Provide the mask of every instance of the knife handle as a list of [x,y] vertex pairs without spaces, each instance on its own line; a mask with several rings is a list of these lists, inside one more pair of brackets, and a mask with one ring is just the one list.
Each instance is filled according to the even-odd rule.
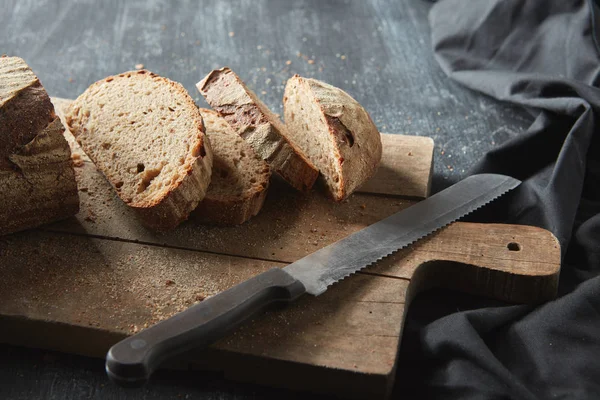
[[140,386],[146,382],[154,370],[164,361],[194,348],[205,347],[217,340],[252,315],[274,302],[290,302],[306,292],[302,283],[280,268],[273,268],[205,300],[170,318],[148,328],[119,342],[110,348],[106,357],[106,372],[111,380],[122,386]]

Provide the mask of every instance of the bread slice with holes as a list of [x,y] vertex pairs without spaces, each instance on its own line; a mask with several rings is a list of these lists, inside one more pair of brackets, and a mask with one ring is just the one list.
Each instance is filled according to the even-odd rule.
[[292,140],[307,156],[320,171],[326,193],[337,202],[348,197],[374,174],[380,162],[382,151],[381,136],[368,113],[359,103],[344,91],[326,83],[313,79],[309,79],[294,75],[286,84],[283,101],[285,122]]
[[136,212],[144,225],[155,230],[171,230],[187,218],[204,197],[211,178],[212,164],[212,152],[198,108],[185,89],[179,84],[145,70],[139,70],[108,77],[93,84],[69,106],[66,112],[67,125],[82,148],[115,189],[119,197]]
[[211,182],[205,197],[191,217],[198,222],[221,225],[231,225],[242,224],[260,212],[267,194],[271,172],[267,163],[253,151],[250,145],[234,132],[230,125],[213,110],[200,109],[205,125],[206,134],[210,140],[213,152],[213,169]]
[[301,191],[307,191],[312,187],[318,176],[318,172],[314,165],[307,159],[303,152],[290,141],[287,129],[276,115],[270,111],[231,69],[226,67],[221,69],[211,71],[204,79],[197,84],[197,88],[214,110],[229,123],[236,133],[247,141],[258,155],[268,162],[272,170],[276,172],[293,187]]

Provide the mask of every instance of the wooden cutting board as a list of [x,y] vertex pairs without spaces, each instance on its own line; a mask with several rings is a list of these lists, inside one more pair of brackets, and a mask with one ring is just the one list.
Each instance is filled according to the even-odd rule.
[[[144,229],[72,140],[82,211],[75,217],[43,228],[0,237],[0,342],[51,349],[103,358],[111,344],[273,266],[281,267],[408,206],[429,194],[434,143],[429,138],[382,134],[384,153],[381,169],[368,185],[341,204],[332,203],[317,192],[298,194],[274,178],[263,212],[240,227],[210,227],[187,222],[172,232],[157,234]],[[385,398],[392,387],[405,310],[416,293],[429,287],[442,286],[514,302],[541,302],[555,296],[560,264],[559,246],[552,234],[539,228],[509,225],[487,225],[458,222],[331,287],[325,294],[317,298],[306,296],[287,308],[269,311],[206,350],[188,353],[172,366],[223,371],[228,378],[270,385],[361,398]]]

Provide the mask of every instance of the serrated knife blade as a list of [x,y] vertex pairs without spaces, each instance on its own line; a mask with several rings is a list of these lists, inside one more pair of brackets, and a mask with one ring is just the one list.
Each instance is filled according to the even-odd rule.
[[326,291],[328,286],[369,265],[403,248],[470,213],[519,185],[520,181],[510,177],[496,174],[481,174],[472,176],[410,207],[352,234],[345,238],[313,253],[287,266],[284,270],[304,285],[308,293],[317,296]]
[[190,349],[207,346],[224,335],[245,320],[275,301],[292,301],[306,293],[318,295],[326,291],[330,285],[453,222],[481,207],[519,185],[520,181],[507,176],[492,174],[473,175],[412,206],[346,237],[283,268],[273,268],[203,301],[172,317],[123,340],[111,347],[106,358],[106,370],[109,377],[118,384],[125,386],[139,386],[148,380],[152,372],[163,362]]

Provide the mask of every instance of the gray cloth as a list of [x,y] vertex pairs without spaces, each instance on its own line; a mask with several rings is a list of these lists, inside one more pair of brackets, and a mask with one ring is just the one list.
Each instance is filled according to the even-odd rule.
[[559,299],[540,306],[503,306],[497,303],[447,294],[446,311],[456,304],[475,309],[450,314],[430,312],[430,318],[408,318],[403,348],[407,358],[422,365],[408,373],[402,385],[417,390],[426,398],[497,398],[501,399],[600,398],[600,222],[600,57],[598,32],[600,9],[592,0],[442,0],[433,7],[430,14],[433,48],[438,62],[448,76],[471,89],[525,108],[536,120],[525,133],[488,153],[471,172],[498,172],[519,178],[524,182],[516,191],[474,216],[471,220],[505,222],[538,226],[552,231],[560,241],[563,255]]

